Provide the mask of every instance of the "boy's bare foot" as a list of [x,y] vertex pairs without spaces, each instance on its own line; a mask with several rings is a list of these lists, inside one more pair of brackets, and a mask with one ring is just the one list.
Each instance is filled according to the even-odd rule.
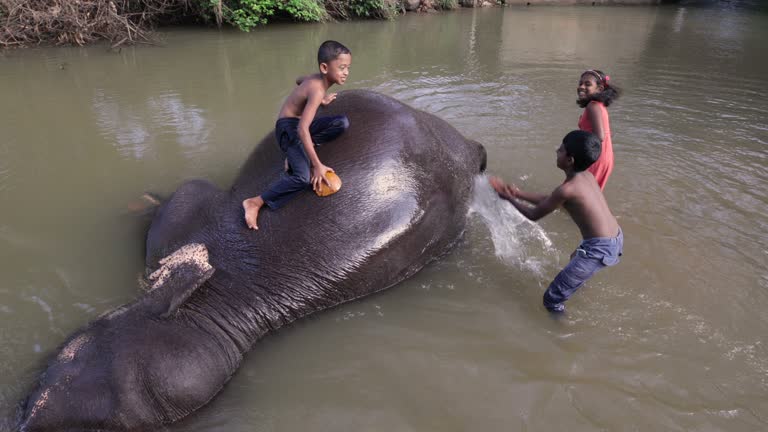
[[255,230],[258,230],[257,221],[259,209],[264,205],[264,200],[259,196],[255,197],[244,200],[242,204],[245,211],[245,220],[248,227]]

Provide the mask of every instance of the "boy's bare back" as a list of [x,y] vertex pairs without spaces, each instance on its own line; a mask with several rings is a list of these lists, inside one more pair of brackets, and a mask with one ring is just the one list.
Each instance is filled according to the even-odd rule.
[[325,95],[326,90],[323,84],[323,79],[321,74],[318,73],[297,79],[300,83],[291,93],[286,99],[279,112],[277,119],[291,117],[300,118],[309,99],[314,96],[322,100]]
[[618,234],[619,226],[616,219],[611,212],[603,194],[597,182],[592,174],[586,171],[577,173],[556,188],[553,194],[561,193],[564,199],[563,206],[579,228],[583,238],[606,237],[614,237]]

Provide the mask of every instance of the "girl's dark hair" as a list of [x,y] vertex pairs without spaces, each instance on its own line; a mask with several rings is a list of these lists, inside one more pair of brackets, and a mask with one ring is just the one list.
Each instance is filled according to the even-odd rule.
[[327,40],[321,44],[318,50],[318,64],[323,63],[328,63],[333,60],[337,58],[340,54],[351,54],[351,51],[347,47],[340,43],[336,41],[331,40]]
[[589,75],[595,78],[598,85],[603,85],[604,90],[601,92],[591,96],[586,100],[577,100],[577,104],[584,109],[591,101],[601,102],[607,107],[612,104],[615,100],[619,98],[621,94],[621,90],[612,83],[610,77],[600,70],[587,70],[580,76]]

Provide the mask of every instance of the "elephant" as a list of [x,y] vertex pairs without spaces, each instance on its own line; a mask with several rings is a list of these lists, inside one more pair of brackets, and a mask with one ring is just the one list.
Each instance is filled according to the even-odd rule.
[[347,115],[350,127],[338,138],[318,148],[318,156],[343,179],[343,188],[332,196],[318,197],[309,190],[300,192],[280,210],[262,210],[259,231],[246,227],[241,201],[264,190],[284,169],[273,133],[264,138],[245,162],[231,188],[225,192],[206,180],[188,180],[155,209],[146,238],[146,291],[135,300],[106,313],[71,335],[50,358],[41,376],[19,408],[18,429],[23,432],[148,431],[179,420],[208,403],[231,378],[249,349],[263,336],[308,315],[376,293],[402,281],[448,252],[464,233],[475,176],[485,170],[486,154],[482,145],[465,137],[442,119],[381,94],[365,90],[341,91],[335,101],[321,110],[321,115]]

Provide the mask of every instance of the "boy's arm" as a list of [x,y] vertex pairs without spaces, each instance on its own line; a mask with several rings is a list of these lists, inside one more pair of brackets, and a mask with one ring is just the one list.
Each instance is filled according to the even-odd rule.
[[513,184],[505,184],[499,177],[492,177],[488,180],[492,186],[501,197],[510,200],[514,198],[518,198],[535,205],[547,198],[547,195],[521,191],[518,187]]
[[322,164],[315,151],[309,128],[322,101],[324,96],[324,91],[316,86],[308,89],[308,93],[307,101],[299,121],[298,129],[298,133],[306,153],[311,162],[312,170],[311,182],[314,190],[318,190],[322,182],[329,184],[325,174],[333,169]]
[[306,103],[298,124],[298,131],[299,137],[310,160],[312,167],[322,165],[315,151],[309,128],[316,114],[317,110],[321,103],[324,95],[320,89],[316,88],[311,88],[309,92]]
[[528,206],[515,199],[508,199],[517,209],[523,215],[530,220],[535,221],[547,215],[555,210],[559,207],[566,201],[566,197],[561,186],[559,186],[550,194],[533,207]]
[[603,119],[601,110],[599,104],[595,103],[589,103],[587,106],[587,110],[591,124],[592,124],[593,132],[602,142],[605,138],[605,128],[603,124]]
[[337,96],[337,93],[330,93],[332,94],[325,95],[320,103],[324,106],[326,106],[335,100]]
[[530,203],[536,205],[540,203],[548,197],[548,195],[529,192],[522,191],[514,185],[509,185],[508,187],[513,198],[517,198]]

